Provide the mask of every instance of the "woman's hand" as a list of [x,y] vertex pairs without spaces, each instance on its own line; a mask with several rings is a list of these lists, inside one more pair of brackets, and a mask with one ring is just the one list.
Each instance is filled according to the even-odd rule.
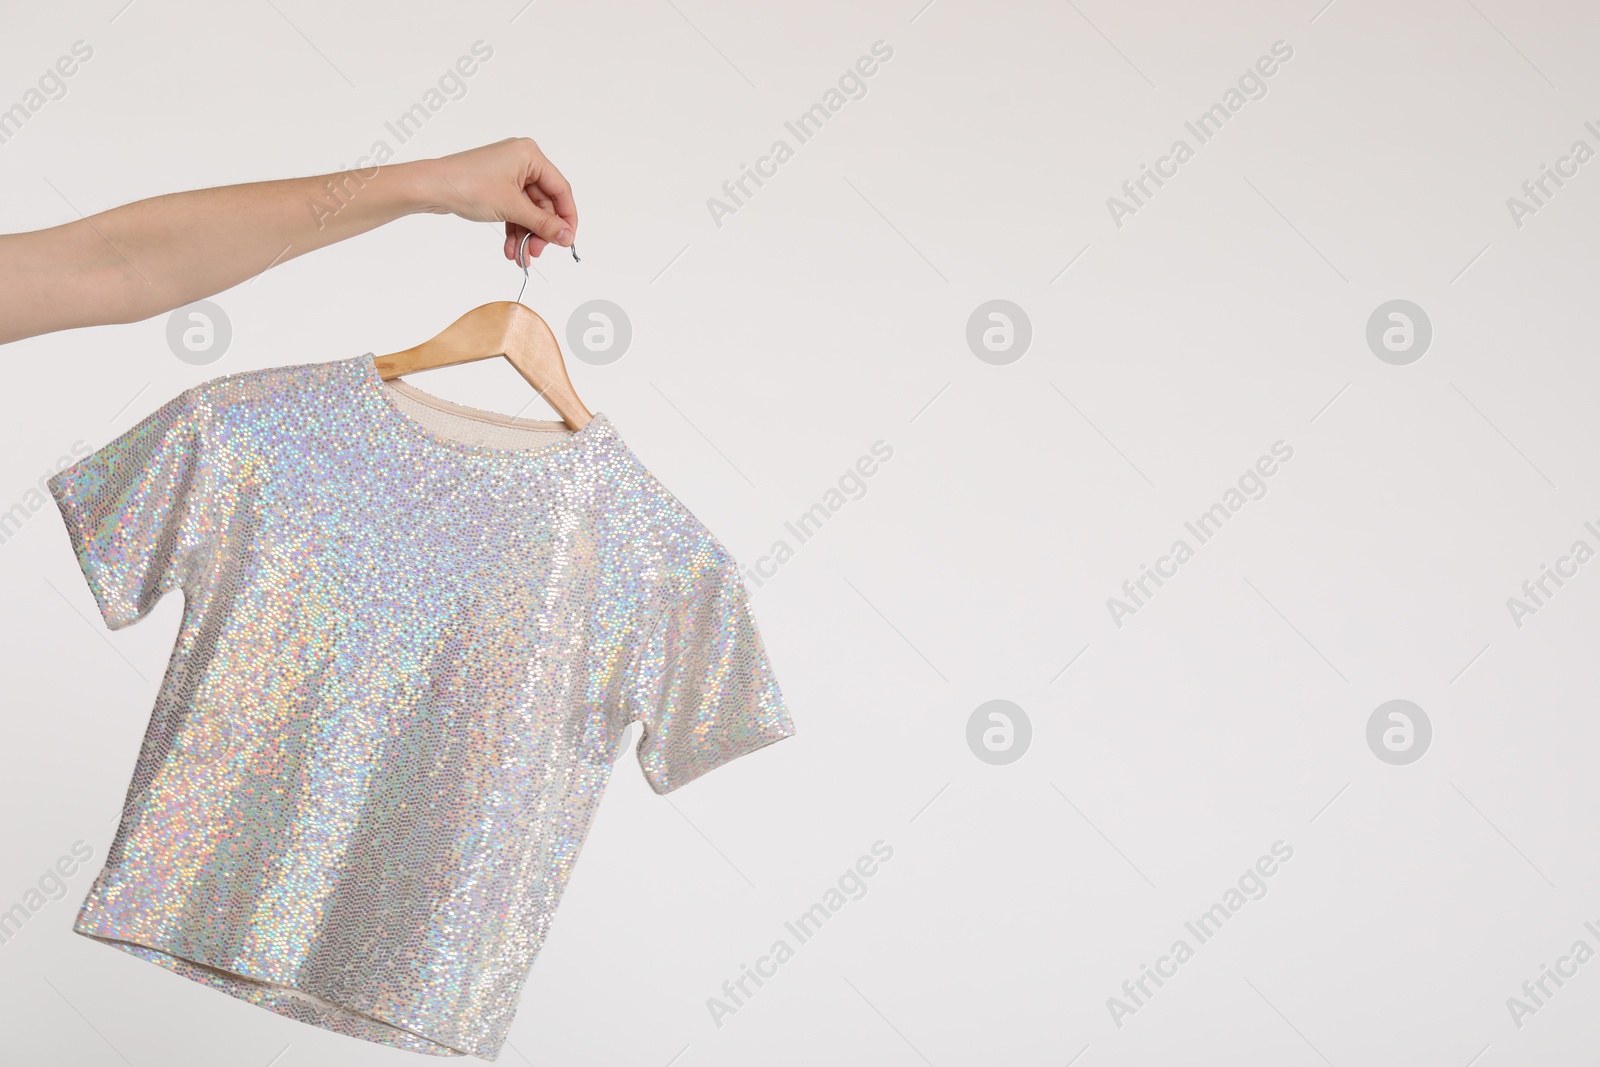
[[530,137],[513,137],[485,146],[417,163],[423,172],[432,202],[427,209],[434,213],[449,213],[476,222],[503,222],[505,226],[504,255],[515,262],[522,235],[532,233],[526,252],[536,258],[548,244],[572,246],[578,221],[570,184]]

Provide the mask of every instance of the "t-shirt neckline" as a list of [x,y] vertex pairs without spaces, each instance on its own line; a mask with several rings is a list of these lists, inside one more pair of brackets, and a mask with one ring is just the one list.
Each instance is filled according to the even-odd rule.
[[[374,361],[375,353],[367,352],[351,360],[365,388],[379,404],[389,420],[409,435],[433,447],[439,447],[460,454],[508,462],[542,461],[547,456],[583,445],[609,428],[609,421],[603,412],[594,412],[590,421],[577,431],[567,430],[564,423],[542,420],[521,419],[445,400],[402,380],[388,382],[379,373]],[[511,448],[473,444],[436,432],[406,413],[397,405],[386,387],[391,384],[399,386],[404,394],[428,406],[483,424],[547,432],[562,430],[568,434],[562,439],[533,449]]]

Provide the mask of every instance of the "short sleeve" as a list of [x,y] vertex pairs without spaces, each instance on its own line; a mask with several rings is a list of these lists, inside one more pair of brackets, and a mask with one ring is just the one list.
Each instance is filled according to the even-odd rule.
[[47,483],[60,511],[79,564],[107,627],[115,631],[143,618],[169,589],[180,586],[204,536],[203,496],[198,483],[201,462],[199,406],[193,389],[177,396],[107,445],[51,477]]
[[795,733],[759,633],[743,580],[731,559],[694,577],[663,607],[634,659],[627,688],[631,709],[630,719],[644,723],[637,754],[645,776],[657,794],[667,793],[734,759]]

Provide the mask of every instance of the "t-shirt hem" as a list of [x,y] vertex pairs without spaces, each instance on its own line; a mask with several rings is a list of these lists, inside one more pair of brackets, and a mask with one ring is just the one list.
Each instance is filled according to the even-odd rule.
[[492,1062],[497,1059],[500,1049],[453,1044],[442,1035],[429,1035],[397,1018],[385,1018],[381,1013],[361,1011],[299,988],[237,971],[161,938],[136,935],[81,916],[72,927],[73,933],[157,965],[195,982],[290,1019],[361,1040],[416,1053],[440,1057],[470,1056]]

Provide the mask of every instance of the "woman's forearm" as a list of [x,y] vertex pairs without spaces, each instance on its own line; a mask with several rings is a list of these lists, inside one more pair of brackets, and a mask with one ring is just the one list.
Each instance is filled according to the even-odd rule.
[[274,180],[168,194],[145,199],[44,230],[0,236],[0,291],[7,294],[0,320],[0,343],[51,331],[89,325],[138,321],[230,288],[278,263],[420,211],[432,210],[426,160],[312,177]]
[[514,137],[447,156],[317,176],[257,182],[156,196],[43,230],[0,236],[0,344],[52,331],[92,325],[140,321],[228,289],[277,264],[416,212],[449,213],[470,221],[505,224],[502,254],[511,259],[525,243],[529,256],[538,256],[548,244],[571,245],[578,222],[570,185],[530,137]]

